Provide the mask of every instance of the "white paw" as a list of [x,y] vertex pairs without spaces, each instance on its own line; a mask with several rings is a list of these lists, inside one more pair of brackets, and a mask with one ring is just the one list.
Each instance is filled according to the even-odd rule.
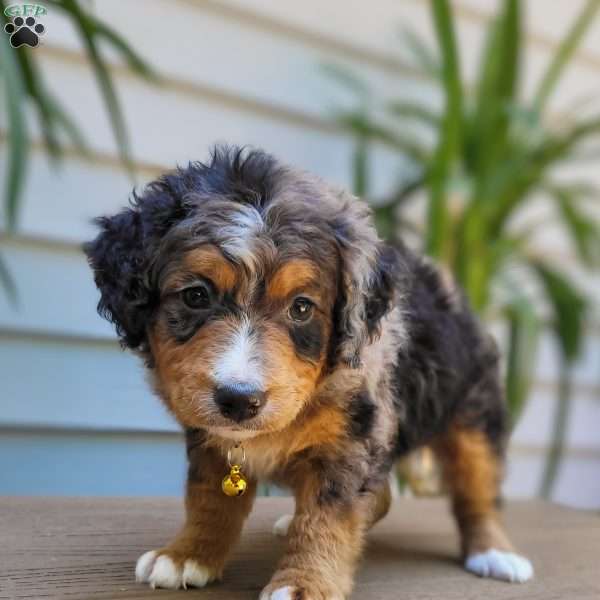
[[534,573],[531,562],[527,559],[515,553],[502,551],[494,549],[490,549],[485,552],[470,555],[466,560],[464,565],[467,570],[482,577],[490,577],[496,579],[512,582],[524,583],[532,578]]
[[291,522],[293,519],[293,515],[287,514],[280,517],[275,523],[273,527],[273,534],[279,537],[284,537],[287,535]]
[[[259,600],[293,600],[294,588],[287,586],[286,587],[278,589],[272,592],[263,592],[260,596]],[[286,517],[287,515],[283,516]]]
[[183,587],[186,588],[190,586],[198,588],[203,587],[208,583],[216,579],[216,573],[211,569],[198,563],[192,559],[187,559],[184,564],[183,574],[182,579]]
[[138,559],[135,570],[136,581],[140,582],[149,583],[152,588],[157,588],[177,589],[182,587],[186,590],[188,586],[197,587],[203,587],[208,583],[216,578],[216,574],[210,569],[191,559],[187,559],[182,567],[176,565],[169,556],[165,555],[158,556],[157,551],[148,551]]
[[135,571],[136,582],[148,582],[151,573],[155,563],[157,555],[157,551],[149,551],[142,555],[138,560],[136,564]]
[[[294,600],[297,596],[298,589],[296,587],[287,586],[270,591],[267,587],[260,595],[259,600]],[[335,592],[334,594],[326,595],[327,600],[344,600],[344,598]],[[310,598],[316,597],[318,596],[309,594]],[[318,597],[322,599],[323,595],[319,594]],[[302,594],[302,598],[304,598],[305,594]]]

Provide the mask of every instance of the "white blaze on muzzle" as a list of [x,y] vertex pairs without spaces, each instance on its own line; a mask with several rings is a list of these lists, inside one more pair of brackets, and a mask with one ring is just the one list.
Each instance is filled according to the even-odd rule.
[[263,380],[260,365],[256,336],[252,331],[252,326],[245,317],[229,341],[228,346],[218,358],[213,371],[214,380],[217,385],[248,384],[259,389],[263,389]]

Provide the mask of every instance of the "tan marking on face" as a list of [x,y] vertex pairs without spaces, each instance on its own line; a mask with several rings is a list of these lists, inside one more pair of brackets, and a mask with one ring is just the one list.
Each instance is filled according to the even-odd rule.
[[168,278],[165,285],[166,291],[171,291],[176,290],[187,282],[189,274],[194,274],[210,280],[216,287],[219,291],[224,292],[232,290],[236,283],[236,272],[233,266],[228,262],[219,249],[212,245],[204,245],[191,251],[185,255],[182,267]]
[[155,378],[158,390],[167,405],[179,422],[186,426],[203,426],[217,416],[217,410],[211,401],[214,384],[212,376],[215,361],[227,346],[235,331],[235,323],[229,320],[220,320],[205,324],[188,342],[181,344],[169,335],[164,324],[160,322],[149,335],[151,349],[155,362]]
[[222,416],[212,400],[215,370],[220,360],[228,350],[239,331],[240,323],[237,319],[225,318],[207,323],[187,342],[181,344],[171,337],[165,323],[159,321],[149,336],[152,353],[155,360],[155,377],[157,390],[180,423],[189,426],[212,428],[235,428],[243,433],[246,429],[263,433],[280,431],[290,424],[304,408],[311,398],[319,382],[325,362],[325,354],[316,362],[304,361],[296,355],[293,343],[287,331],[279,325],[268,322],[262,324],[257,350],[261,363],[262,378],[267,399],[265,406],[258,416],[248,422],[234,425]]
[[303,408],[315,390],[322,372],[325,360],[324,352],[317,362],[310,362],[299,358],[296,353],[293,342],[286,330],[273,323],[266,322],[261,329],[261,357],[263,362],[264,378],[269,398],[269,402],[265,408],[271,415],[269,430],[280,430],[291,422]]
[[271,278],[267,286],[267,297],[274,299],[286,299],[293,291],[319,282],[319,272],[316,266],[312,262],[302,259],[294,259],[287,262],[280,267]]
[[[230,444],[232,439],[248,440],[255,437],[280,432],[293,422],[309,403],[324,374],[329,339],[332,326],[328,313],[334,301],[335,287],[324,285],[317,286],[320,271],[315,264],[303,259],[296,259],[283,264],[267,283],[266,296],[255,306],[250,305],[243,317],[253,330],[253,359],[259,364],[261,385],[266,395],[266,403],[259,414],[246,422],[235,424],[221,415],[213,400],[216,376],[234,342],[241,326],[240,317],[229,315],[210,320],[200,327],[189,340],[182,342],[173,338],[165,319],[160,317],[149,335],[152,353],[155,360],[154,378],[156,389],[179,422],[185,426],[203,428]],[[280,301],[294,291],[311,285],[311,296],[315,298],[322,310],[313,317],[321,320],[322,342],[321,356],[308,360],[298,355]],[[168,283],[171,287],[189,281],[189,273],[196,273],[209,278],[222,288],[233,287],[245,289],[244,273],[239,273],[223,258],[218,250],[210,245],[197,249],[187,255],[179,273],[172,275]],[[226,379],[228,374],[225,368],[221,378]]]

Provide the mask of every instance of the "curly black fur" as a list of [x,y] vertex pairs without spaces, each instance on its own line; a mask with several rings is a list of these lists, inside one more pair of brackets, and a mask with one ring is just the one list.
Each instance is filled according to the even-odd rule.
[[[357,274],[366,280],[359,282],[353,270],[360,257],[356,252],[363,246],[370,250],[370,245],[362,242],[372,234],[368,214],[358,205],[327,213],[327,203],[322,206],[322,213],[306,210],[300,202],[284,203],[273,209],[272,201],[287,177],[290,187],[298,197],[317,198],[320,191],[312,181],[294,178],[292,173],[262,151],[247,151],[243,148],[219,146],[214,149],[208,162],[194,162],[149,184],[140,196],[134,192],[130,206],[114,216],[96,219],[100,232],[95,240],[83,246],[95,276],[95,282],[101,293],[97,311],[114,325],[123,345],[146,354],[151,364],[145,332],[158,302],[158,279],[166,256],[173,258],[195,241],[216,242],[215,235],[228,224],[227,215],[220,215],[218,209],[202,211],[203,206],[216,198],[235,204],[251,206],[273,224],[271,234],[274,244],[283,249],[292,239],[298,253],[304,252],[320,263],[343,262],[345,279],[340,278],[336,322],[338,333],[331,357],[340,356],[345,339],[353,349],[344,360],[358,367],[358,351],[367,338],[376,334],[378,321],[392,307],[393,283],[390,269],[393,256],[384,246],[372,249],[377,261],[372,272]],[[308,354],[316,352],[317,334],[305,350]],[[348,289],[364,286],[364,294],[351,296]],[[360,332],[362,322],[366,322],[365,333]]]
[[95,274],[95,281],[102,294],[98,307],[99,314],[114,324],[124,346],[147,351],[146,328],[156,304],[156,282],[151,280],[153,265],[164,237],[173,226],[185,220],[195,209],[190,197],[219,195],[233,201],[261,207],[268,202],[279,167],[273,158],[261,152],[245,153],[243,148],[216,147],[207,163],[191,162],[187,168],[179,168],[173,173],[166,174],[148,185],[141,196],[134,192],[130,207],[111,217],[101,217],[95,220],[101,232],[95,240],[84,245],[84,251]]
[[506,409],[498,379],[499,354],[491,338],[482,332],[480,326],[465,299],[461,297],[459,306],[453,306],[435,267],[404,251],[406,263],[411,273],[411,283],[406,293],[407,307],[406,313],[410,342],[400,354],[394,370],[393,383],[394,395],[400,417],[396,452],[401,455],[429,441],[447,428],[450,422],[458,418],[464,425],[484,429],[497,448],[501,449],[507,426]]

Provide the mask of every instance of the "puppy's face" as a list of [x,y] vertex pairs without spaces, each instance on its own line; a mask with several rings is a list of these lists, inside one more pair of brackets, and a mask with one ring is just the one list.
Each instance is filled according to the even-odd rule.
[[378,329],[379,319],[392,306],[394,257],[380,245],[367,206],[307,175],[283,166],[264,152],[217,148],[208,164],[196,163],[149,183],[142,196],[134,195],[132,206],[113,216],[99,219],[100,235],[84,247],[101,293],[98,312],[114,323],[122,344],[145,356],[160,395],[184,426],[207,429],[216,434],[236,439],[283,429],[305,408],[326,373],[339,364],[354,368],[360,364],[362,350]]
[[156,382],[165,400],[180,422],[187,426],[203,428],[222,436],[237,439],[282,429],[294,419],[310,399],[324,370],[332,329],[332,319],[336,289],[336,273],[333,265],[319,264],[307,256],[296,256],[292,248],[272,248],[253,261],[254,270],[248,269],[246,264],[227,259],[218,245],[205,243],[183,253],[177,260],[166,265],[160,283],[160,302],[149,333],[150,348],[155,362]]

